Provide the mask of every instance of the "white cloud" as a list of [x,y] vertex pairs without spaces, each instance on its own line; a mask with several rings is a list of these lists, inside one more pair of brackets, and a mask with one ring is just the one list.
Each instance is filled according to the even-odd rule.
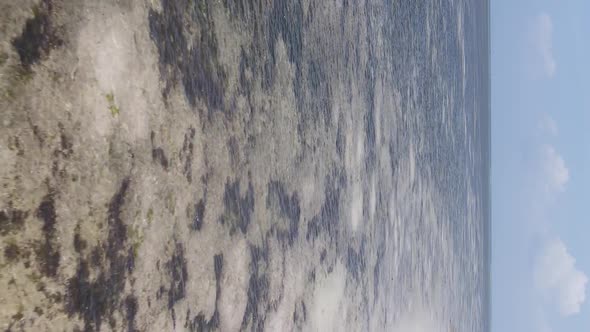
[[541,117],[539,121],[539,129],[543,135],[544,134],[551,136],[557,136],[559,132],[558,129],[557,125],[554,119],[549,115],[545,113]]
[[558,238],[547,243],[543,251],[536,261],[534,273],[535,286],[546,300],[554,303],[562,316],[566,316],[577,314],[580,310],[581,305],[585,302],[585,292],[588,279],[586,275],[577,269],[575,265],[576,261],[569,253],[563,242]]
[[532,44],[535,54],[533,62],[535,66],[541,68],[544,76],[551,77],[555,74],[557,65],[553,53],[553,25],[551,17],[545,13],[540,13],[535,19],[532,24],[530,36]]
[[548,193],[556,192],[560,192],[564,191],[566,185],[569,180],[569,171],[565,164],[564,160],[554,148],[552,145],[544,145],[542,148],[542,163],[543,175],[545,182],[545,188]]
[[533,321],[534,331],[541,332],[554,332],[548,320],[548,316],[541,303],[539,302],[535,302],[536,309],[533,309]]

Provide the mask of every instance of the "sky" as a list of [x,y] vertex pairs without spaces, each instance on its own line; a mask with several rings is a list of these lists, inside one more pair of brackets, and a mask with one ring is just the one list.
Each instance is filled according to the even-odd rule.
[[590,305],[587,292],[590,268],[590,179],[590,83],[590,0],[491,0],[492,143],[492,332],[522,331],[543,332],[590,331]]

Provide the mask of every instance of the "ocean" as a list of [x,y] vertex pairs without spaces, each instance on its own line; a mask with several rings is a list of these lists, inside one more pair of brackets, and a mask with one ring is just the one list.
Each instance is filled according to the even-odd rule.
[[1,236],[10,239],[12,256],[3,258],[0,277],[0,327],[14,330],[245,331],[490,331],[490,74],[489,1],[332,0],[328,1],[194,0],[71,2],[54,0],[29,10],[26,4],[10,6],[5,15],[13,15],[1,54],[8,54],[0,70],[15,80],[1,86],[6,94],[0,105],[7,110],[0,137],[9,144],[0,151],[2,157]]

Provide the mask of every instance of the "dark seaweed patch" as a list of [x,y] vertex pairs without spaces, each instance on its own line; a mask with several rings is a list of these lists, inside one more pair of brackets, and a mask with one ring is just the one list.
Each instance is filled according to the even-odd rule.
[[83,239],[81,238],[79,225],[78,225],[75,230],[74,238],[73,240],[73,244],[74,248],[77,253],[81,253],[81,251],[85,250],[87,246],[87,242]]
[[273,63],[276,63],[275,47],[279,33],[285,44],[290,61],[296,65],[296,71],[301,70],[301,66],[303,51],[303,12],[302,1],[298,0],[294,1],[275,2],[269,18],[269,28],[270,34],[268,42]]
[[183,83],[185,88],[185,92],[191,105],[195,106],[197,97],[205,100],[211,111],[223,108],[223,103],[225,84],[225,73],[220,65],[216,63],[218,58],[216,47],[210,39],[215,37],[209,37],[200,41],[204,44],[200,47],[195,47],[190,51],[188,61],[183,73]]
[[390,159],[390,166],[391,174],[395,177],[398,171],[399,167],[400,159],[402,154],[398,151],[396,151],[396,146],[395,141],[391,140],[388,147]]
[[191,320],[190,317],[190,309],[187,311],[185,323],[185,328],[187,328],[191,331],[209,331],[216,330],[219,326],[220,320],[218,306],[218,302],[220,298],[221,290],[221,278],[223,267],[223,254],[218,254],[214,256],[214,270],[216,282],[216,292],[215,309],[213,314],[209,320],[207,320],[202,312],[197,315]]
[[23,145],[21,144],[19,136],[14,135],[16,136],[13,136],[9,137],[8,142],[8,148],[13,151],[16,151],[17,156],[23,156],[25,151]]
[[366,151],[366,167],[370,169],[375,166],[376,158],[376,138],[375,127],[376,123],[375,114],[375,59],[371,48],[369,48],[369,58],[367,66],[365,70],[366,88],[367,94],[365,98],[365,102],[367,107],[367,112],[365,115],[365,119]]
[[135,326],[135,318],[137,313],[138,307],[138,302],[136,297],[132,295],[128,295],[125,300],[126,317],[127,323],[127,329],[129,332],[133,332],[137,331],[136,327]]
[[8,326],[8,327],[5,331],[9,332],[12,331],[12,327],[16,324],[19,324],[20,326],[20,330],[22,331],[24,330],[22,322],[24,315],[21,308],[18,312],[11,316],[12,320],[12,321]]
[[254,191],[251,182],[249,182],[247,191],[243,199],[240,195],[240,183],[238,179],[232,183],[227,182],[225,186],[224,201],[225,210],[220,220],[221,223],[230,227],[230,234],[235,233],[237,227],[243,232],[241,233],[246,233],[249,224],[251,220],[251,215],[254,209]]
[[11,263],[17,260],[21,254],[20,249],[15,243],[10,243],[5,246],[4,251],[4,256],[7,262]]
[[311,113],[313,121],[319,119],[319,116],[323,115],[325,124],[330,126],[332,117],[332,92],[329,84],[327,75],[326,75],[322,64],[317,61],[312,60],[309,62],[307,76],[308,87],[307,91],[314,95],[309,98],[304,98],[304,96],[300,96],[299,101],[300,107],[304,107],[304,103],[309,103],[307,107]]
[[32,123],[30,119],[28,119],[29,122],[31,126],[32,130],[33,133],[38,142],[39,146],[39,147],[43,147],[44,141],[45,143],[45,138],[38,126],[33,124]]
[[156,292],[156,299],[159,300],[161,299],[163,294],[164,294],[166,289],[165,286],[161,285],[160,286]]
[[[161,14],[151,9],[148,16],[150,31],[150,36],[158,49],[161,75],[167,79],[164,95],[169,90],[177,77],[181,79],[186,97],[192,107],[196,105],[197,98],[203,100],[209,108],[210,112],[223,107],[223,103],[226,75],[223,69],[218,63],[218,52],[217,41],[213,27],[212,15],[207,1],[181,1],[163,0]],[[189,44],[183,32],[184,26],[196,26],[200,32],[198,38],[192,42],[192,48],[187,48]]]
[[168,171],[169,162],[164,151],[161,147],[156,147],[155,144],[155,132],[151,131],[150,137],[152,148],[152,158],[153,162],[155,162],[161,165],[165,171]]
[[89,272],[87,262],[81,261],[74,276],[69,280],[67,294],[68,298],[66,304],[66,309],[70,315],[77,313],[84,321],[85,326],[84,331],[96,331],[100,330],[103,316],[106,312],[109,305],[114,305],[113,297],[118,296],[109,292],[110,286],[105,278],[105,274],[101,273],[93,282],[89,282]]
[[366,266],[364,255],[364,246],[361,246],[360,252],[358,252],[351,247],[348,247],[346,258],[346,267],[348,271],[353,277],[356,281],[364,273]]
[[217,292],[220,293],[220,287],[221,275],[223,267],[223,254],[218,254],[214,256],[214,269],[216,281],[217,288]]
[[305,302],[301,301],[301,307],[303,315],[303,319],[306,320],[307,318],[307,312]]
[[284,217],[294,221],[296,225],[298,221],[300,216],[300,211],[299,200],[297,192],[295,192],[290,196],[285,188],[284,184],[279,181],[271,181],[268,185],[267,205],[277,204],[279,208],[281,215]]
[[[239,92],[249,95],[252,83],[259,79],[263,89],[268,90],[274,85],[276,66],[276,52],[275,48],[279,37],[284,41],[290,62],[294,63],[296,72],[295,89],[295,95],[298,96],[301,89],[301,79],[303,52],[303,9],[301,1],[273,2],[270,6],[259,0],[250,0],[230,1],[224,0],[224,4],[232,17],[242,19],[252,31],[252,44],[249,50],[242,49],[239,67]],[[252,81],[246,77],[246,69],[252,74]],[[268,59],[261,61],[258,59]]]
[[188,274],[187,263],[184,254],[184,246],[178,242],[175,245],[174,251],[170,259],[166,264],[166,268],[168,269],[170,276],[170,285],[168,289],[168,307],[171,311],[175,303],[184,298],[186,294],[186,283],[188,279]]
[[255,2],[258,2],[258,5],[260,5],[262,1],[248,0],[223,0],[223,4],[225,8],[230,14],[234,18],[247,19],[250,12],[255,9]]
[[218,303],[221,296],[221,279],[223,271],[223,254],[218,254],[214,256],[214,268],[216,284],[216,293],[215,308],[214,313],[211,318],[207,323],[207,330],[213,329],[219,327],[219,312]]
[[184,140],[182,149],[179,154],[181,161],[184,159],[183,173],[190,184],[192,181],[192,164],[194,145],[193,141],[195,134],[195,128],[190,127],[184,136]]
[[34,312],[39,316],[43,315],[44,311],[39,307],[37,306],[34,308]]
[[[305,20],[302,1],[274,2],[271,11],[268,15],[267,31],[265,33],[268,46],[266,48],[270,53],[270,62],[261,66],[263,81],[263,87],[270,88],[274,82],[276,66],[276,44],[279,37],[281,37],[287,49],[287,54],[290,62],[294,64],[295,70],[295,77],[293,83],[294,94],[297,101],[297,109],[301,112],[299,121],[302,122],[303,127],[299,129],[300,135],[305,124],[318,121],[323,114],[324,124],[329,125],[331,121],[332,95],[331,87],[322,61],[310,59],[305,66],[306,59],[303,46],[305,37],[304,32]],[[313,5],[310,5],[307,19],[311,20],[314,12]]]
[[37,260],[40,267],[41,272],[50,277],[55,277],[59,266],[60,256],[58,249],[54,243],[55,233],[55,226],[57,218],[55,208],[54,194],[50,192],[43,199],[36,212],[36,216],[43,221],[42,231],[44,235],[44,239],[39,246],[36,251]]
[[[97,269],[96,277],[91,279],[88,262],[81,257],[75,274],[68,280],[65,307],[69,316],[76,314],[84,320],[84,331],[99,331],[104,318],[108,319],[110,327],[114,330],[115,320],[114,312],[121,309],[121,298],[124,292],[126,278],[128,274],[132,272],[133,264],[133,257],[131,248],[127,243],[127,228],[123,221],[121,216],[127,192],[129,190],[130,180],[125,178],[109,203],[107,221],[108,229],[107,240],[102,244],[92,249],[90,257],[93,267]],[[121,315],[126,318],[130,315]]]
[[314,283],[316,282],[316,273],[315,268],[313,269],[309,272],[308,277],[309,282],[313,284]]
[[[204,314],[200,313],[191,320],[187,320],[187,323],[185,323],[185,327],[188,327],[189,331],[193,332],[197,331],[200,332],[207,332],[212,331],[217,329],[219,325],[219,314],[217,309],[209,320],[206,320]],[[190,312],[187,313],[190,314]]]
[[85,240],[81,239],[79,232],[74,235],[74,238],[73,243],[75,251],[79,253],[87,247],[87,244]]
[[156,134],[153,130],[150,134],[150,138],[152,149],[152,161],[159,164],[167,171],[168,169],[168,160],[164,151],[161,147],[157,147],[155,144],[155,140]]
[[200,199],[198,203],[194,205],[194,216],[193,221],[191,225],[191,229],[195,231],[200,231],[203,223],[204,214],[205,212],[205,205],[203,199]]
[[[238,92],[246,96],[249,106],[252,111],[255,110],[252,103],[252,88],[255,82],[259,75],[258,69],[256,66],[259,61],[251,54],[257,54],[255,50],[256,43],[260,43],[260,39],[255,39],[253,45],[252,44],[249,51],[246,51],[242,46],[240,55],[239,72],[239,81]],[[263,81],[263,86],[265,83],[269,84],[269,82]],[[259,48],[258,52],[259,54],[261,50]]]
[[59,123],[58,126],[59,126],[60,134],[60,146],[56,153],[57,155],[57,153],[61,154],[64,158],[68,158],[72,155],[73,151],[73,143],[71,142],[71,138],[66,135],[65,130],[63,124]]
[[230,137],[227,144],[229,157],[231,166],[235,169],[239,165],[240,159],[239,152],[238,143],[236,138],[232,136],[233,137]]
[[345,151],[345,138],[346,140],[344,126],[344,121],[345,120],[341,119],[338,124],[337,134],[336,143],[335,141],[336,149],[337,153],[340,159],[343,160]]
[[246,92],[250,91],[251,87],[251,80],[247,76],[247,70],[253,71],[253,60],[249,57],[244,48],[242,48],[240,54],[239,73],[239,80],[241,92]]
[[305,303],[301,301],[295,304],[295,309],[293,313],[293,322],[297,330],[302,330],[303,328],[303,324],[307,319],[307,313]]
[[268,26],[268,49],[270,52],[272,64],[268,64],[266,69],[267,73],[270,77],[268,86],[271,86],[274,81],[274,66],[276,62],[275,46],[279,35],[281,36],[287,48],[287,52],[290,62],[295,65],[294,95],[297,99],[298,109],[301,111],[305,109],[303,92],[304,88],[303,84],[304,76],[302,65],[303,61],[303,44],[304,34],[303,36],[304,19],[302,1],[297,0],[295,1],[275,2],[269,15]]
[[93,267],[98,267],[102,265],[103,253],[100,247],[95,247],[92,251],[90,255],[90,263],[91,263]]
[[0,210],[0,235],[6,235],[11,232],[16,231],[22,230],[25,220],[28,216],[28,212],[10,208],[6,210]]
[[[129,188],[130,180],[127,178],[122,181],[120,188],[112,198],[109,205],[107,222],[109,227],[108,234],[108,243],[106,247],[106,255],[109,260],[111,260],[111,268],[119,264],[113,263],[121,260],[121,252],[124,248],[127,240],[127,228],[123,221],[121,216],[126,194]],[[116,270],[121,270],[118,266]]]
[[247,304],[241,326],[241,330],[245,330],[249,325],[251,331],[260,331],[264,330],[266,316],[266,312],[268,308],[268,294],[269,280],[266,272],[269,262],[269,254],[267,244],[261,248],[253,246],[250,247],[251,252],[250,273],[247,295]]
[[288,230],[285,234],[279,233],[280,237],[282,235],[287,237],[289,243],[291,246],[297,237],[299,232],[300,212],[300,207],[299,198],[297,192],[293,192],[290,196],[284,186],[285,185],[278,181],[271,181],[268,185],[267,204],[268,207],[277,206],[281,216],[289,221]]
[[339,211],[340,205],[340,187],[332,176],[327,176],[325,188],[325,200],[320,210],[320,213],[312,218],[308,225],[306,237],[307,240],[312,240],[318,237],[324,231],[330,239],[338,239],[338,224],[340,215]]
[[168,171],[168,160],[162,148],[158,147],[159,148],[153,148],[152,151],[152,157],[153,161],[158,163],[162,166],[165,171]]
[[323,248],[320,254],[320,263],[323,263],[325,260],[327,255],[327,251],[324,247],[324,250]]
[[12,40],[12,45],[18,53],[21,64],[26,70],[30,70],[31,65],[38,62],[42,56],[48,55],[51,49],[62,44],[61,40],[55,36],[55,32],[52,26],[50,18],[51,6],[51,1],[44,0],[41,5],[35,8],[33,18],[27,20],[21,35]]

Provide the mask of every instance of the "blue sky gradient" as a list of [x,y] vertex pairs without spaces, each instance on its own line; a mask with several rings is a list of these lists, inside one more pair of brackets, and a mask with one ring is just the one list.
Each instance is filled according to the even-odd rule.
[[491,2],[492,102],[492,301],[492,330],[498,332],[521,331],[545,332],[552,331],[590,331],[590,309],[585,296],[590,268],[589,248],[590,222],[586,211],[590,203],[590,178],[587,171],[590,164],[590,65],[590,19],[590,1],[576,0],[561,1],[553,0],[499,0]]

